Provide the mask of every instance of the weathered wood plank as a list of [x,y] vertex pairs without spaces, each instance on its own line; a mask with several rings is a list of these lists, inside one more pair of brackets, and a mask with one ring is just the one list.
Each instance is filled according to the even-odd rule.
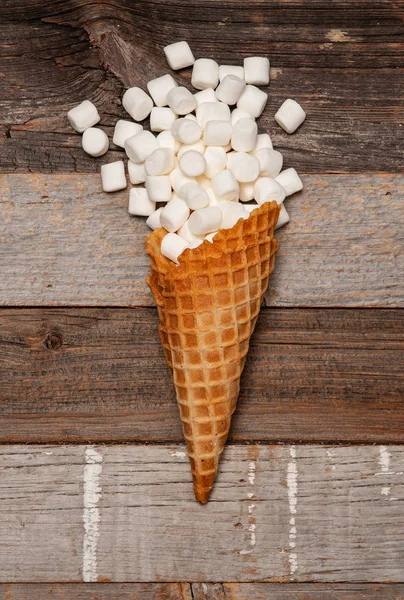
[[[0,442],[183,441],[174,390],[157,333],[157,317],[155,309],[1,309],[0,314]],[[353,310],[263,309],[260,315],[243,376],[240,397],[231,432],[231,440],[330,442],[404,442],[404,310]]]
[[[358,584],[268,584],[254,583],[250,584],[224,583],[222,586],[225,600],[404,600],[404,585]],[[198,597],[194,600],[204,600],[203,594],[200,599]],[[193,584],[193,587],[201,584]]]
[[36,446],[4,446],[0,448],[1,464],[0,492],[1,496],[0,526],[3,542],[0,546],[0,579],[11,582],[80,582],[85,574],[86,581],[137,582],[157,581],[318,582],[401,582],[404,574],[402,503],[404,498],[404,452],[401,446],[316,447],[312,446],[228,446],[222,461],[218,480],[209,503],[203,507],[194,501],[188,462],[183,446],[40,447]]
[[[403,56],[402,6],[392,1],[351,3],[341,0],[333,3],[332,12],[326,0],[315,2],[264,2],[257,0],[246,3],[214,0],[193,3],[192,12],[185,2],[137,1],[135,7],[130,0],[111,6],[104,2],[69,0],[60,5],[49,0],[37,2],[27,10],[25,4],[8,0],[0,8],[0,36],[3,58],[1,71],[4,97],[0,111],[0,122],[3,132],[0,144],[2,172],[25,171],[74,171],[85,172],[97,170],[106,159],[93,160],[80,150],[80,135],[74,135],[64,116],[70,107],[88,96],[95,101],[102,116],[102,124],[110,134],[118,117],[123,115],[120,100],[125,85],[145,85],[147,79],[167,72],[162,47],[178,38],[189,40],[197,56],[211,56],[222,62],[239,62],[250,53],[270,55],[273,64],[270,100],[261,121],[262,128],[269,130],[288,161],[299,169],[312,172],[399,171],[402,163],[402,133],[403,107],[401,99]],[[290,138],[274,125],[273,114],[286,96],[295,97],[304,104],[310,117],[298,133]],[[183,83],[190,84],[187,72],[175,75]],[[236,41],[243,38],[242,47]]]
[[0,584],[0,600],[42,600],[47,597],[53,600],[192,600],[190,584],[184,583],[145,583],[117,584],[105,583],[65,584],[61,583],[43,584],[16,583],[6,584]]
[[[102,192],[98,175],[9,175],[0,177],[0,301],[4,305],[152,305],[152,299],[145,282],[150,268],[143,244],[148,230],[143,218],[131,218],[127,212],[127,191],[109,195]],[[265,301],[272,306],[364,306],[397,307],[404,305],[403,280],[396,275],[404,270],[403,240],[404,204],[404,177],[400,175],[304,176],[305,190],[286,201],[292,221],[276,234],[280,243],[275,272]]]

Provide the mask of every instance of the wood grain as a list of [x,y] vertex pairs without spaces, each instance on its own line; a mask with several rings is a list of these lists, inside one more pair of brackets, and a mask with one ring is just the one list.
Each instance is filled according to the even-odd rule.
[[[99,177],[95,175],[37,175],[0,176],[0,304],[7,305],[91,305],[105,306],[152,305],[151,295],[145,281],[150,269],[143,243],[148,231],[144,219],[130,217],[127,212],[127,191],[109,195],[101,191]],[[400,175],[313,175],[304,177],[305,190],[285,201],[292,221],[276,234],[280,244],[275,270],[266,297],[267,306],[297,306],[354,307],[363,306],[396,307],[404,306],[403,279],[397,276],[404,270],[404,230],[404,177]]]
[[[154,309],[45,309],[3,309],[0,314],[0,385],[2,392],[0,407],[0,442],[137,441],[183,441],[174,390],[157,333],[157,315]],[[231,439],[235,441],[299,441],[404,442],[404,361],[404,310],[265,310],[261,312],[251,346],[242,380],[238,409],[233,419]]]
[[[404,600],[404,585],[356,584],[266,584],[256,583],[248,584],[226,583],[222,585],[225,600]],[[199,600],[205,600],[203,596]]]
[[[94,160],[81,151],[81,138],[70,129],[65,114],[70,108],[85,98],[91,98],[100,110],[102,125],[110,135],[117,119],[125,114],[119,103],[124,89],[131,84],[145,86],[147,80],[168,71],[162,48],[176,39],[188,39],[197,57],[209,56],[223,63],[238,63],[247,55],[269,55],[272,65],[270,99],[261,121],[262,129],[270,131],[277,146],[284,152],[287,162],[303,171],[324,172],[399,171],[402,163],[403,111],[401,88],[403,83],[403,7],[392,1],[364,1],[359,4],[337,0],[330,11],[328,0],[290,2],[209,0],[193,3],[192,9],[180,0],[168,3],[163,0],[111,3],[90,0],[57,2],[42,0],[27,7],[21,0],[5,0],[0,8],[0,46],[2,50],[1,76],[4,101],[0,109],[1,153],[0,172],[96,171],[106,158]],[[289,96],[301,101],[308,113],[307,121],[295,136],[286,136],[275,124],[273,116],[281,102]],[[189,85],[190,72],[174,74],[180,82]],[[108,160],[123,154],[113,147]]]
[[192,600],[190,583],[144,583],[118,584],[102,583],[68,584],[58,583],[46,584],[10,583],[8,584],[0,584],[0,600],[42,600],[47,597],[56,600]]
[[[99,457],[97,542],[94,547],[95,573],[99,581],[122,582],[174,581],[297,582],[401,582],[404,574],[402,503],[404,499],[404,454],[401,446],[363,446],[343,447],[321,446],[227,446],[217,482],[209,503],[205,506],[198,505],[193,497],[189,465],[183,446],[98,446],[93,450]],[[11,582],[80,582],[82,578],[84,526],[83,521],[83,484],[86,447],[32,446],[0,446],[1,465],[0,492],[1,498],[0,529],[4,542],[0,546],[0,580]]]

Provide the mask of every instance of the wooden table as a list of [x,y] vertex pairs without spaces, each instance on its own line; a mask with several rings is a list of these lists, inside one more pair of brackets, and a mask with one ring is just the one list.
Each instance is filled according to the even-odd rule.
[[[404,599],[404,385],[404,321],[403,30],[404,6],[400,1],[208,0],[118,0],[3,0],[0,7],[0,302],[0,582],[1,600],[56,598],[204,600]],[[207,507],[195,503],[173,389],[157,335],[157,315],[145,281],[149,266],[144,250],[145,222],[127,215],[127,193],[102,194],[98,172],[105,158],[93,159],[81,151],[81,138],[68,126],[66,111],[87,97],[96,103],[109,136],[118,117],[126,116],[119,102],[124,89],[167,72],[162,46],[186,38],[198,57],[209,56],[223,63],[239,63],[245,55],[264,54],[272,59],[270,97],[259,127],[270,133],[286,164],[304,174],[305,191],[286,201],[292,222],[279,232],[280,252],[245,368],[239,405],[214,492]],[[297,98],[308,112],[307,122],[291,137],[277,127],[272,116],[285,97]],[[107,160],[124,157],[121,150],[113,146]],[[177,80],[189,84],[190,71],[176,74]]]

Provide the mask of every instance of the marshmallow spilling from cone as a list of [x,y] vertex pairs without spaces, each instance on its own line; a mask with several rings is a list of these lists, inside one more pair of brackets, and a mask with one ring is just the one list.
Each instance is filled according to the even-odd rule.
[[[285,198],[301,190],[304,185],[294,168],[283,169],[283,155],[273,147],[269,133],[259,133],[256,120],[263,112],[269,95],[258,86],[268,86],[270,79],[270,63],[266,57],[245,57],[243,66],[221,65],[210,58],[195,58],[187,41],[180,41],[165,47],[164,52],[169,66],[173,71],[192,67],[191,82],[195,93],[178,84],[169,72],[148,82],[146,91],[136,86],[126,90],[121,103],[132,120],[119,120],[114,128],[113,143],[124,149],[128,158],[127,170],[132,186],[129,197],[129,214],[148,217],[146,223],[152,230],[163,226],[168,232],[162,241],[161,253],[175,263],[186,248],[195,248],[206,240],[211,242],[219,229],[232,228],[239,219],[247,219],[252,211],[261,204],[273,200],[282,205],[277,227],[285,225],[290,219],[284,204]],[[83,134],[82,147],[90,156],[98,157],[108,152],[109,142],[106,132],[94,126],[101,120],[97,109],[88,99],[68,112],[69,122],[76,131]],[[275,114],[275,121],[290,135],[305,121],[306,113],[295,99],[286,99]],[[101,166],[102,189],[108,193],[124,189],[127,185],[124,161],[115,161]],[[150,117],[150,132],[139,124]]]

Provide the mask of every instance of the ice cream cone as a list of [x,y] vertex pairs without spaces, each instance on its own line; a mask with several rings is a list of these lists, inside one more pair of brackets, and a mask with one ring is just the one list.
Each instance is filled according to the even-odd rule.
[[199,502],[206,503],[214,483],[220,456],[224,448],[240,389],[240,379],[251,337],[274,264],[278,244],[273,236],[280,209],[276,201],[263,205],[252,212],[248,219],[239,221],[230,229],[221,229],[210,243],[207,239],[197,248],[186,250],[179,256],[179,266],[165,258],[160,252],[161,240],[167,232],[163,229],[157,229],[148,236],[146,248],[152,262],[152,271],[148,283],[155,299],[160,319],[159,331],[167,362],[173,377],[193,476],[195,495]]

